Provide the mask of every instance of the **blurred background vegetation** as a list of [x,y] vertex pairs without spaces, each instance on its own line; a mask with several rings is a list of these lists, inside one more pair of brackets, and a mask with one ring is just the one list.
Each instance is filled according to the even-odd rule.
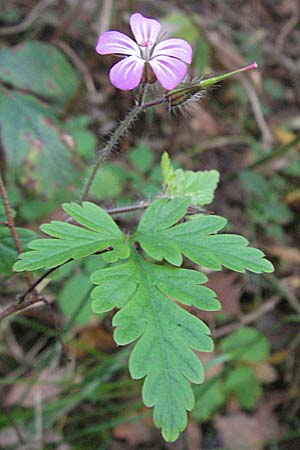
[[[99,171],[89,199],[107,208],[115,208],[154,198],[161,190],[160,157],[166,149],[178,167],[194,170],[219,169],[221,178],[215,201],[208,209],[229,219],[228,229],[245,236],[271,259],[276,268],[275,274],[264,276],[208,273],[210,287],[216,291],[223,306],[222,313],[201,313],[214,332],[216,351],[206,356],[207,381],[195,388],[196,404],[187,429],[176,443],[166,445],[153,425],[150,412],[140,404],[140,382],[130,380],[127,367],[128,351],[114,346],[110,316],[97,317],[91,314],[89,300],[89,276],[95,269],[95,257],[89,257],[82,263],[72,262],[56,271],[42,282],[39,289],[48,300],[0,322],[0,449],[40,450],[149,449],[199,450],[204,449],[295,450],[300,448],[300,315],[300,259],[299,240],[300,196],[300,6],[297,0],[276,1],[264,0],[135,1],[131,0],[0,0],[0,169],[6,185],[22,245],[39,233],[39,224],[64,217],[59,205],[63,201],[78,200],[82,185],[96,152],[133,104],[134,93],[118,91],[109,82],[108,71],[115,58],[97,56],[94,48],[99,34],[111,28],[129,33],[128,20],[131,13],[137,11],[160,20],[168,34],[184,38],[192,44],[195,53],[190,75],[199,77],[217,74],[257,61],[260,69],[222,83],[220,87],[205,92],[202,100],[187,110],[171,112],[162,105],[146,112],[115,149],[113,158]],[[1,310],[16,302],[16,296],[26,290],[26,279],[11,272],[17,255],[7,224],[3,205],[0,201],[0,274]],[[129,230],[136,222],[136,213],[117,216],[119,226]]]

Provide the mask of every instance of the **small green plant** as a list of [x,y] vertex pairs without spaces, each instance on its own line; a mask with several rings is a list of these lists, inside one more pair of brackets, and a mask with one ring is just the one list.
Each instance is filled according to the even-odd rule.
[[221,373],[212,377],[200,386],[195,386],[194,391],[196,400],[194,409],[192,413],[193,418],[201,422],[205,422],[217,411],[225,405],[229,396],[234,395],[241,408],[248,410],[254,409],[258,400],[262,393],[261,383],[256,374],[255,368],[257,364],[263,361],[269,356],[270,350],[268,341],[259,331],[249,327],[243,327],[222,339],[219,349],[221,353],[215,357],[216,363],[224,362],[224,368]]
[[268,236],[282,240],[284,235],[283,226],[290,222],[293,218],[293,215],[291,211],[286,205],[283,200],[284,195],[288,192],[286,180],[281,175],[277,174],[268,182],[264,176],[249,170],[242,172],[240,176],[242,183],[247,195],[246,202],[249,215],[252,223],[263,228]]
[[[193,350],[209,352],[214,348],[208,325],[179,305],[192,306],[204,311],[218,311],[221,306],[214,292],[203,285],[208,279],[201,270],[219,271],[224,267],[237,272],[271,273],[273,267],[260,250],[248,246],[248,241],[240,235],[222,233],[227,219],[206,212],[203,207],[212,201],[220,174],[214,170],[196,172],[174,169],[167,154],[162,157],[162,188],[158,186],[158,170],[151,171],[155,157],[152,152],[143,146],[135,147],[129,154],[131,169],[128,173],[114,165],[103,167],[119,140],[145,110],[161,104],[167,105],[169,109],[185,107],[202,96],[203,90],[231,76],[258,67],[255,63],[216,77],[190,79],[187,75],[188,66],[192,61],[192,46],[182,38],[160,40],[160,23],[136,13],[129,18],[135,40],[117,31],[108,31],[100,35],[96,49],[99,54],[112,54],[125,56],[110,69],[109,77],[113,85],[124,91],[140,87],[134,106],[116,128],[102,149],[95,152],[95,136],[88,130],[89,120],[84,116],[73,117],[63,122],[61,118],[77,91],[79,83],[77,74],[63,54],[55,48],[40,42],[26,42],[15,49],[0,49],[0,108],[1,136],[7,156],[11,192],[9,196],[0,175],[3,207],[0,212],[4,222],[0,224],[0,249],[6,259],[1,273],[10,274],[18,252],[20,257],[13,267],[16,272],[25,271],[28,287],[17,303],[0,314],[5,317],[36,302],[47,301],[34,290],[43,278],[65,264],[76,264],[75,277],[68,280],[58,295],[61,310],[72,319],[80,309],[77,321],[84,325],[92,314],[86,303],[90,296],[93,314],[102,314],[117,309],[112,320],[115,342],[120,346],[134,343],[129,360],[129,371],[133,379],[145,379],[142,394],[144,405],[154,408],[154,421],[167,441],[174,441],[187,424],[187,411],[193,410],[195,399],[190,383],[201,384],[204,379],[204,367]],[[109,212],[89,200],[120,197],[125,182],[129,184],[131,192],[139,190],[146,198],[141,208],[129,205],[126,212],[146,209],[133,231],[122,230]],[[63,201],[62,209],[67,216],[65,221],[55,220],[40,227],[47,238],[34,239],[31,231],[15,228],[9,197],[16,197],[13,206],[18,206],[22,217],[39,219],[59,202]],[[249,405],[243,396],[242,379],[253,382],[253,375],[248,367],[238,366],[226,379],[226,392],[235,392],[241,404]],[[159,98],[149,98],[150,85],[157,81],[165,90]],[[88,170],[87,178],[78,202],[71,202],[81,186],[81,176]],[[206,43],[202,42],[207,54],[196,63],[200,67],[208,66],[210,57]],[[45,268],[47,272],[33,283],[29,271],[37,271]],[[22,189],[30,192],[30,203],[22,207]],[[42,215],[35,196],[45,200]],[[147,178],[151,180],[149,193],[142,185]],[[86,161],[96,156],[92,167],[86,169]],[[235,354],[229,342],[225,352]],[[223,384],[219,381],[219,403]],[[68,297],[74,297],[74,303],[68,304]],[[241,337],[234,336],[233,341],[239,343]],[[17,122],[19,134],[15,132]]]
[[[215,311],[221,309],[213,291],[201,285],[208,279],[200,271],[182,268],[184,256],[197,265],[214,270],[221,270],[222,266],[238,272],[250,271],[256,273],[273,271],[273,265],[265,259],[261,251],[248,246],[248,241],[239,235],[218,233],[226,224],[226,220],[221,217],[201,213],[189,215],[189,209],[192,205],[200,207],[212,200],[213,194],[218,178],[217,171],[199,172],[174,170],[166,154],[163,158],[163,174],[166,198],[157,198],[150,205],[141,218],[133,234],[124,234],[105,210],[90,202],[64,204],[63,209],[75,223],[55,221],[41,226],[41,230],[53,239],[38,239],[28,243],[31,250],[21,254],[14,267],[15,271],[46,269],[57,267],[71,260],[77,260],[99,252],[99,269],[92,272],[91,281],[97,286],[91,291],[92,308],[95,313],[105,313],[115,308],[119,309],[113,319],[115,341],[119,345],[126,345],[138,340],[130,356],[129,369],[132,377],[136,379],[146,377],[143,388],[143,400],[146,406],[154,407],[154,419],[166,440],[174,441],[187,424],[187,412],[194,407],[194,398],[189,382],[202,383],[204,378],[203,366],[192,350],[212,351],[213,345],[207,325],[177,304],[192,305],[202,310]],[[110,265],[103,268],[103,260]]]

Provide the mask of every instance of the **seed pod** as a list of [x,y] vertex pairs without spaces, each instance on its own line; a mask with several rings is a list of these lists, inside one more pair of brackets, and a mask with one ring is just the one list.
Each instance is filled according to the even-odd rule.
[[179,84],[176,88],[165,93],[165,100],[169,103],[170,107],[177,107],[183,104],[192,99],[198,98],[202,91],[211,86],[225,79],[242,72],[252,69],[257,68],[257,64],[256,62],[228,73],[202,80],[198,81],[184,82]]

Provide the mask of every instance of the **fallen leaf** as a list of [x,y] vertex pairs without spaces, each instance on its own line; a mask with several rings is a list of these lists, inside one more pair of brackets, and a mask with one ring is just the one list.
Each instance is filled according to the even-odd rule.
[[219,272],[221,273],[213,273],[208,275],[209,280],[205,285],[210,288],[216,292],[218,300],[222,303],[222,311],[229,316],[233,316],[239,314],[240,310],[240,306],[241,284],[237,282],[239,280],[239,276],[234,273]]
[[189,421],[189,422],[186,429],[186,443],[187,449],[185,450],[200,450],[204,447],[202,447],[202,442],[203,438],[201,429],[199,425],[192,421]]
[[143,419],[139,420],[139,418],[135,416],[131,422],[123,423],[118,425],[114,427],[113,434],[115,438],[125,440],[129,447],[134,449],[141,444],[149,444],[156,437],[158,433],[153,424],[149,423],[149,421]]
[[294,133],[284,128],[280,127],[275,127],[273,130],[274,136],[275,134],[276,139],[280,144],[285,145],[289,143],[296,137]]
[[265,442],[278,438],[279,431],[277,421],[275,415],[273,414],[271,406],[266,403],[260,403],[255,414],[251,415],[243,412],[238,412],[225,416],[220,416],[215,419],[215,425],[226,449],[227,450],[263,450],[264,448]]
[[278,374],[276,370],[272,365],[268,363],[263,361],[252,367],[254,368],[257,378],[263,383],[272,383],[276,381],[278,377]]
[[194,113],[190,121],[190,125],[193,130],[204,133],[205,136],[216,136],[218,132],[218,126],[216,121],[212,115],[208,113],[208,111],[198,105],[195,109]]
[[281,258],[285,262],[292,264],[299,264],[300,262],[300,251],[296,248],[288,247],[284,246],[272,245],[274,246],[269,246],[265,247],[266,252],[271,255],[274,256]]
[[75,349],[77,357],[83,357],[86,353],[86,348],[96,349],[103,352],[112,352],[116,347],[112,334],[106,331],[102,326],[96,325],[90,325],[82,330],[78,335]]

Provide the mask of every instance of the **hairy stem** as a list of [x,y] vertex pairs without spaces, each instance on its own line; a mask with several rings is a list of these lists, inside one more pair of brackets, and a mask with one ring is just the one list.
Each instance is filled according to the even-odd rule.
[[82,194],[80,200],[80,204],[87,198],[95,178],[98,171],[101,165],[111,154],[114,147],[118,142],[121,136],[127,131],[134,121],[143,110],[144,109],[142,105],[136,105],[128,114],[115,130],[111,136],[107,143],[102,150],[98,151],[95,163],[88,178]]
[[93,167],[85,185],[83,192],[80,199],[81,204],[88,196],[93,183],[97,173],[100,167],[105,160],[108,159],[111,154],[114,147],[122,136],[130,127],[140,113],[147,109],[158,105],[166,101],[165,97],[160,98],[155,100],[148,103],[144,103],[146,91],[146,85],[143,90],[141,98],[139,104],[134,106],[133,108],[115,130],[108,141],[104,148],[98,151],[96,159]]

